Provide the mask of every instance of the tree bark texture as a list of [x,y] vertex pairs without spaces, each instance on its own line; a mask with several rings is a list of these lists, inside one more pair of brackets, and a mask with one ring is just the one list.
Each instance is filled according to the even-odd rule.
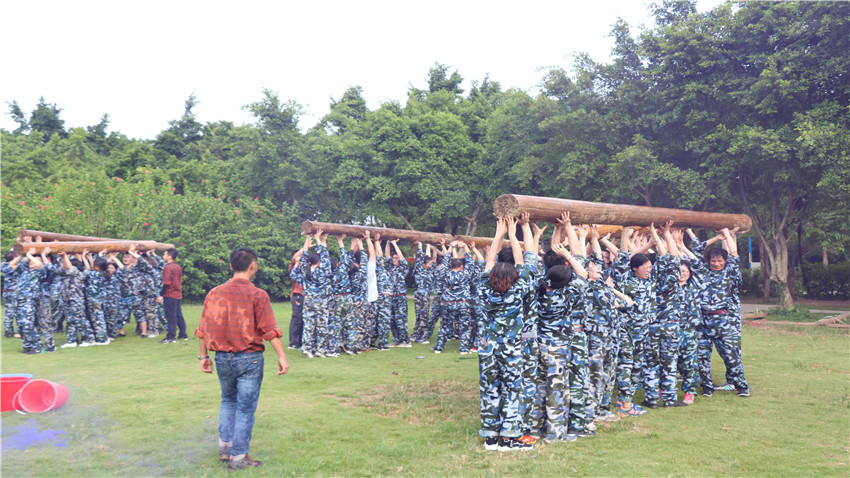
[[564,211],[570,211],[571,221],[575,224],[601,224],[631,226],[647,226],[654,222],[657,226],[673,219],[675,226],[715,229],[739,227],[744,230],[749,229],[753,224],[749,216],[736,214],[710,213],[697,211],[581,201],[567,199],[527,196],[508,194],[497,197],[493,207],[495,215],[502,217],[517,217],[526,212],[530,213],[531,219],[555,223]]
[[320,229],[325,233],[336,236],[344,234],[350,237],[355,237],[362,238],[366,230],[371,232],[373,240],[375,233],[380,234],[382,240],[386,239],[393,240],[398,239],[413,242],[418,241],[424,243],[439,244],[442,239],[447,243],[453,241],[453,235],[442,233],[425,232],[377,227],[336,224],[310,221],[302,222],[302,232],[306,235],[313,235]]

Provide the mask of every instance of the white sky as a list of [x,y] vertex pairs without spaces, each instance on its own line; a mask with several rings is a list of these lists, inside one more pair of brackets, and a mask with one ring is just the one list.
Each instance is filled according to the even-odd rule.
[[[252,120],[241,106],[260,100],[263,87],[276,91],[282,100],[295,100],[305,107],[302,130],[314,125],[329,109],[330,97],[339,98],[348,86],[361,85],[370,110],[387,100],[405,100],[409,85],[425,88],[428,69],[436,62],[446,64],[465,78],[464,89],[468,91],[471,80],[482,80],[487,73],[505,89],[516,87],[533,91],[548,67],[559,66],[570,69],[575,52],[587,52],[597,61],[607,62],[613,42],[608,35],[617,16],[627,21],[635,34],[639,25],[649,24],[648,1],[634,0],[528,1],[520,2],[474,1],[306,1],[198,1],[194,0],[102,1],[53,1],[23,0],[4,2],[2,9],[3,70],[0,74],[0,128],[14,129],[6,103],[16,99],[28,116],[41,96],[62,108],[66,127],[82,127],[96,124],[104,113],[111,115],[110,129],[134,138],[152,138],[182,114],[184,102],[193,91],[200,102],[194,110],[202,123],[227,120],[241,125]],[[698,0],[701,13],[720,4],[722,0]]]

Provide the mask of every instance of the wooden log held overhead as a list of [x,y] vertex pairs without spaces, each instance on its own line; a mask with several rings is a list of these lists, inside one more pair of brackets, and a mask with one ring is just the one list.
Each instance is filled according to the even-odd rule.
[[69,242],[57,241],[59,242],[25,243],[17,243],[14,247],[14,252],[19,255],[25,255],[32,247],[39,255],[47,246],[54,252],[81,253],[86,250],[92,253],[98,253],[105,249],[109,252],[127,252],[135,245],[138,250],[146,249],[163,251],[174,247],[174,244],[160,243],[153,241],[100,241],[78,242]]
[[115,239],[107,238],[66,234],[43,231],[21,229],[19,232],[17,238],[18,242],[24,242],[24,238],[28,236],[32,239],[30,240],[34,242],[37,236],[41,237],[42,242],[64,241],[68,242],[77,241],[87,242],[98,241],[124,241]]
[[633,226],[647,226],[654,222],[657,226],[673,219],[675,226],[715,229],[740,227],[743,231],[752,227],[752,220],[746,215],[703,212],[675,209],[591,202],[566,199],[505,194],[495,200],[493,208],[496,215],[502,217],[517,217],[528,211],[532,219],[554,223],[564,211],[570,211],[572,224],[599,224]]
[[[455,235],[452,240],[461,241],[469,245],[474,243],[476,247],[482,247],[491,245],[493,241],[493,238],[469,236],[461,235]],[[505,244],[507,244],[507,239],[505,239]]]
[[374,234],[379,233],[382,240],[386,239],[393,240],[397,239],[407,241],[414,242],[418,241],[424,243],[439,244],[441,240],[445,240],[448,244],[454,237],[449,234],[386,228],[379,227],[361,226],[306,221],[302,223],[302,232],[306,235],[314,235],[319,229],[325,233],[336,236],[344,234],[350,237],[362,238],[366,231],[370,231],[374,240]]

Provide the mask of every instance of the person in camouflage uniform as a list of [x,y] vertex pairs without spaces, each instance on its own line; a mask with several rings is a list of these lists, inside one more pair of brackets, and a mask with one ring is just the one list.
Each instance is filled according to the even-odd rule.
[[[520,407],[520,396],[522,385],[522,361],[523,297],[534,292],[528,268],[524,262],[521,247],[515,233],[516,220],[499,218],[493,243],[486,257],[485,270],[479,275],[478,290],[485,316],[480,325],[479,358],[480,417],[481,425],[479,434],[485,438],[484,448],[488,450],[527,450],[531,445],[521,440],[525,426]],[[515,265],[503,262],[496,263],[496,256],[500,250],[503,236],[508,232]]]
[[431,312],[428,324],[423,336],[427,338],[433,336],[433,334],[438,322],[442,323],[445,318],[445,302],[443,297],[445,290],[445,274],[443,269],[441,268],[442,262],[446,260],[444,255],[439,255],[434,262],[433,271],[433,300],[431,306]]
[[677,245],[670,229],[672,221],[666,223],[662,229],[664,240],[659,239],[655,228],[651,225],[651,232],[660,257],[654,267],[657,284],[656,292],[658,305],[658,312],[649,324],[643,371],[645,383],[645,405],[655,408],[660,397],[665,406],[684,406],[684,402],[677,400],[676,380],[679,343],[679,322],[678,305],[679,283],[681,268]]
[[398,245],[397,240],[389,241],[395,251],[391,259],[387,256],[388,271],[392,293],[391,309],[393,329],[393,341],[395,346],[402,347],[411,347],[408,329],[408,308],[406,278],[409,272],[407,260]]
[[378,296],[375,306],[377,316],[376,325],[370,344],[371,348],[380,351],[384,351],[389,350],[388,343],[392,320],[392,290],[390,282],[390,273],[388,269],[388,264],[391,259],[385,257],[384,252],[381,246],[380,235],[376,235],[374,242],[374,246],[377,255],[375,268]]
[[[352,293],[352,277],[358,267],[353,265],[352,257],[345,248],[344,240],[346,236],[344,234],[337,237],[339,249],[339,260],[333,274],[332,280],[334,296],[333,333],[331,341],[331,356],[338,356],[340,350],[353,350],[354,335],[353,318],[352,310],[353,306]],[[354,241],[352,241],[352,254],[354,251]]]
[[125,274],[122,263],[118,260],[116,254],[109,254],[106,276],[106,285],[104,305],[104,314],[106,322],[107,332],[107,337],[111,340],[117,338],[119,332],[123,327],[122,315],[120,311],[122,300],[122,287],[125,280]]
[[478,327],[484,316],[481,301],[477,293],[477,286],[475,278],[479,277],[485,266],[485,260],[473,242],[470,245],[475,258],[473,262],[472,280],[470,282],[471,291],[470,308],[470,325],[472,328],[472,348],[470,349],[473,353],[477,351],[478,337]]
[[710,353],[712,343],[726,366],[726,381],[734,386],[739,396],[746,397],[750,396],[750,389],[744,375],[741,348],[741,325],[740,302],[738,291],[742,283],[736,240],[727,228],[722,229],[725,250],[714,248],[707,251],[707,259],[709,270],[705,277],[704,286],[700,293],[701,310],[703,319],[699,342],[700,379],[704,396],[711,396],[714,389],[711,373]]
[[[121,318],[121,322],[125,324],[129,323],[130,314],[134,315],[137,325],[137,332],[141,337],[146,338],[148,325],[145,310],[142,304],[142,298],[145,294],[146,283],[148,275],[145,271],[149,267],[149,263],[139,260],[140,255],[133,249],[123,256],[123,268],[124,274],[123,281],[118,284],[121,289],[122,300],[119,311]],[[118,337],[122,336],[122,332],[119,329]]]
[[68,299],[65,308],[65,313],[67,325],[67,341],[59,348],[77,347],[79,344],[93,342],[93,338],[89,334],[86,326],[85,277],[82,271],[84,267],[81,261],[74,256],[73,260],[66,252],[59,252],[62,261],[63,273],[67,278],[66,286]]
[[539,287],[537,340],[539,347],[537,388],[532,409],[531,435],[542,436],[545,441],[568,440],[568,416],[566,404],[570,401],[569,372],[569,354],[571,330],[570,317],[572,309],[576,307],[583,307],[583,289],[586,284],[583,278],[564,265],[555,265],[547,270],[545,279]]
[[368,279],[367,274],[369,261],[376,263],[376,253],[369,231],[365,231],[364,238],[368,253],[368,257],[362,247],[355,255],[356,261],[359,265],[357,272],[351,280],[353,304],[352,310],[354,326],[356,331],[354,349],[346,353],[360,353],[370,349],[371,335],[377,318],[375,306],[368,301]]
[[329,254],[325,243],[327,236],[320,229],[315,235],[317,253],[309,253],[312,244],[310,236],[306,236],[304,246],[297,258],[298,264],[289,275],[291,279],[301,284],[304,289],[305,300],[304,305],[304,328],[302,342],[302,351],[306,357],[310,358],[314,356],[325,357],[332,352],[330,348],[330,339],[331,333],[328,329],[331,310],[332,286],[332,273]]
[[[55,298],[58,292],[56,285],[62,283],[61,276],[61,266],[55,263],[53,257],[50,253],[50,248],[46,247],[41,254],[41,259],[44,266],[44,271],[40,280],[40,284],[41,294],[36,304],[36,327],[39,337],[39,344],[38,348],[50,352],[55,351],[54,335],[56,327],[54,308],[54,303],[59,301]],[[43,349],[40,342],[43,338],[44,343]]]
[[89,255],[87,251],[84,251],[83,258],[86,270],[84,271],[86,287],[86,301],[88,309],[88,316],[89,320],[87,326],[88,335],[94,338],[94,342],[85,342],[80,346],[95,345],[105,345],[109,344],[106,327],[106,322],[103,310],[103,305],[106,295],[106,291],[105,274],[107,266],[106,260],[101,257],[93,257]]
[[2,297],[4,308],[4,333],[5,337],[10,338],[15,336],[15,329],[17,309],[16,288],[16,281],[20,271],[10,266],[10,262],[14,260],[16,256],[11,250],[5,253],[3,262],[0,266],[0,271],[3,275],[3,282]]
[[142,259],[149,267],[144,268],[147,275],[145,282],[145,292],[141,299],[143,308],[148,326],[147,336],[153,338],[166,331],[167,323],[164,316],[164,311],[162,306],[158,301],[162,287],[162,270],[165,264],[164,260],[152,251],[146,251],[141,254]]
[[694,402],[696,387],[699,382],[699,374],[697,352],[698,345],[697,336],[697,329],[701,322],[699,295],[707,269],[703,262],[684,245],[683,238],[680,231],[675,237],[680,252],[683,256],[680,273],[679,293],[675,300],[678,306],[680,332],[679,355],[677,369],[682,378],[682,383],[681,387],[684,394],[683,403],[690,404]]
[[647,328],[657,314],[656,287],[656,278],[652,275],[653,265],[648,256],[635,250],[635,254],[630,256],[629,249],[635,247],[630,245],[631,228],[623,228],[622,235],[623,246],[618,255],[615,267],[621,282],[616,287],[634,300],[635,304],[628,315],[628,319],[621,325],[619,337],[619,348],[616,378],[618,393],[618,404],[621,412],[632,417],[648,413],[631,401],[641,380],[641,373]]
[[[452,332],[449,328],[449,324],[454,323],[461,335],[459,350],[461,354],[468,354],[472,345],[472,332],[470,323],[470,287],[469,283],[472,279],[472,257],[467,244],[454,240],[449,246],[451,251],[447,250],[441,268],[445,283],[445,289],[443,295],[445,305],[443,317],[434,349],[435,353],[441,353],[450,337]],[[455,250],[455,246],[464,249],[463,257],[454,257],[461,253]]]
[[431,335],[428,331],[431,307],[431,300],[430,295],[434,285],[434,273],[436,269],[434,266],[434,261],[431,256],[431,245],[427,244],[427,250],[423,254],[422,243],[417,241],[416,259],[413,270],[414,279],[416,284],[414,295],[414,307],[416,320],[415,321],[413,334],[411,340],[418,343],[427,344]]
[[18,274],[16,279],[17,316],[18,326],[22,341],[22,354],[36,354],[42,352],[36,329],[36,305],[42,295],[40,282],[45,272],[42,260],[34,255],[34,249],[30,248],[25,257],[18,256],[9,263],[9,268],[18,269]]

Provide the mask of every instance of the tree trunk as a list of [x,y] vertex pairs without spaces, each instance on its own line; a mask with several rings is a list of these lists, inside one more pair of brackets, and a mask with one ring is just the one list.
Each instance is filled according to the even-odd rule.
[[745,230],[752,226],[752,220],[746,215],[711,213],[687,210],[589,202],[565,199],[505,194],[495,200],[493,208],[496,215],[502,217],[517,217],[525,212],[529,212],[532,220],[544,221],[555,223],[564,211],[569,211],[573,224],[603,224],[633,226],[648,226],[653,222],[660,225],[672,219],[678,227],[691,227],[716,229],[740,227]]
[[828,252],[827,248],[824,244],[823,249],[823,251],[822,260],[824,268],[828,268],[829,265]]
[[91,241],[118,241],[118,239],[88,236],[83,236],[50,232],[44,231],[21,229],[18,234],[18,242],[24,242],[25,237],[29,236],[32,240],[27,242],[35,241],[37,236],[41,236],[42,242],[63,241],[69,242],[80,241],[88,242]]
[[770,278],[770,267],[771,267],[764,242],[760,239],[759,239],[758,243],[761,268],[763,279],[763,300],[766,302],[770,302],[772,282]]
[[171,248],[174,248],[174,244],[160,243],[153,241],[100,241],[78,242],[63,242],[24,243],[19,243],[14,246],[15,253],[19,255],[24,255],[31,249],[35,249],[35,254],[40,254],[45,248],[49,247],[52,252],[83,253],[86,250],[93,253],[98,253],[105,249],[109,252],[128,252],[134,245],[139,250],[155,250],[164,251]]
[[376,227],[337,224],[307,221],[302,223],[302,230],[305,235],[310,235],[314,234],[319,230],[332,235],[336,235],[345,234],[350,237],[362,237],[367,230],[371,232],[373,240],[376,233],[380,234],[382,240],[387,239],[391,240],[398,239],[413,242],[417,241],[425,243],[439,244],[442,239],[447,243],[451,242],[454,236],[448,234],[395,229]]

